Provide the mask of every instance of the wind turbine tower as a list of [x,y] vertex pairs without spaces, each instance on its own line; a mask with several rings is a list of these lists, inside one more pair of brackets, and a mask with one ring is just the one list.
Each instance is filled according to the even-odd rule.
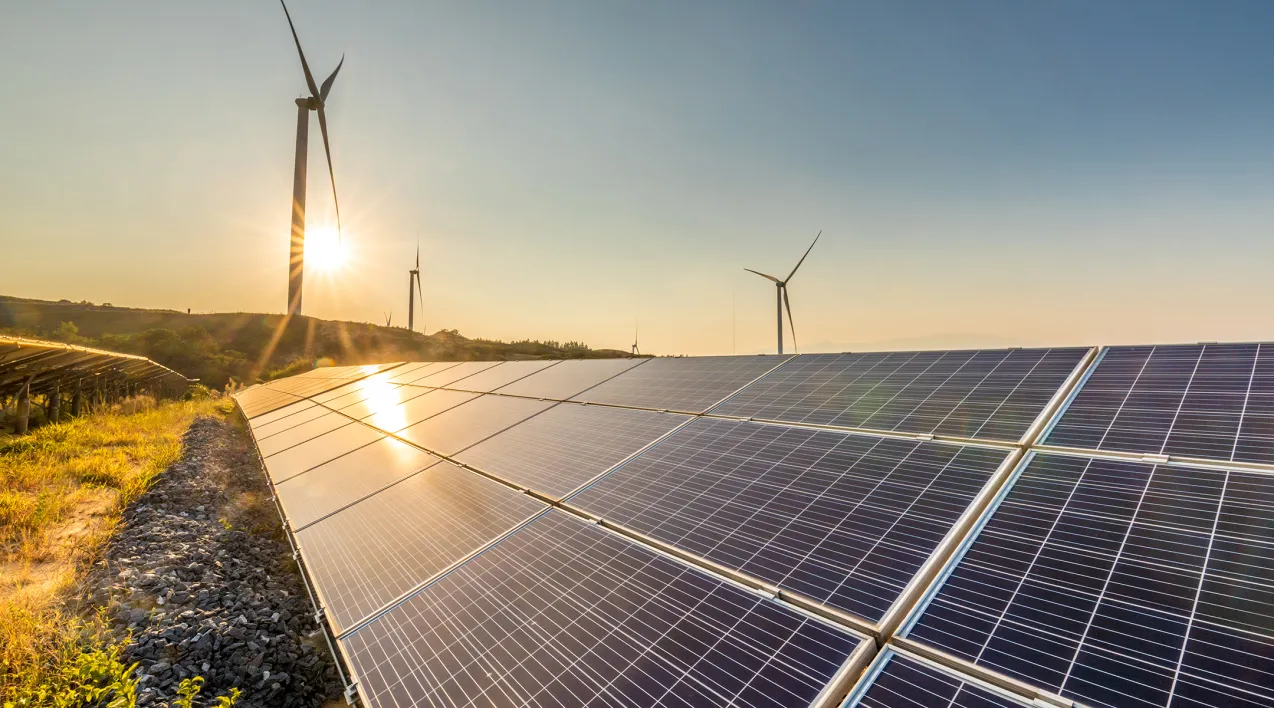
[[786,307],[789,323],[792,330],[792,338],[794,349],[796,345],[795,333],[787,287],[788,284],[821,236],[821,229],[816,237],[800,260],[793,269],[787,278],[780,280],[773,276],[750,269],[745,268],[744,270],[758,275],[772,281],[776,286],[777,308],[777,351],[780,356],[783,352],[783,312]]
[[305,215],[309,113],[313,111],[317,113],[331,181],[336,212],[338,239],[341,231],[339,205],[337,200],[325,112],[325,102],[338,72],[343,64],[343,55],[335,70],[320,86],[316,85],[300,44],[296,31],[284,2],[280,0],[289,24],[300,59],[310,96],[296,99],[298,109],[292,213],[292,223],[288,270],[288,315],[300,315],[302,311],[302,299],[304,268]]
[[420,283],[419,244],[418,245],[416,255],[415,268],[409,271],[409,290],[408,329],[414,332],[414,308],[416,300],[419,296],[423,317],[423,300],[422,287]]

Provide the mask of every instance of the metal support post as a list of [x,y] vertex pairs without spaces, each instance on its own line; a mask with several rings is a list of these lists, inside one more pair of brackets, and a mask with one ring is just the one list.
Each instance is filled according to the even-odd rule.
[[15,431],[16,435],[23,435],[28,431],[30,407],[30,388],[31,378],[28,378],[24,383],[18,397]]
[[46,407],[46,415],[48,422],[53,423],[59,422],[60,414],[61,400],[60,382],[55,381],[52,390],[48,395]]

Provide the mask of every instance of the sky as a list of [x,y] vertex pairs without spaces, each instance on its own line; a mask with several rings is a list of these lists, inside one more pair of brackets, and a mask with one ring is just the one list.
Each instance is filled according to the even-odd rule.
[[[785,276],[820,229],[823,236],[789,287],[801,351],[1274,339],[1274,80],[1274,2],[1146,0],[743,2],[421,2],[294,0],[289,9],[318,82],[347,57],[326,105],[348,258],[344,267],[306,273],[305,313],[322,318],[406,323],[408,273],[420,242],[425,327],[490,338],[574,340],[627,350],[638,325],[642,350],[664,355],[771,352],[775,345],[774,287],[743,268]],[[284,310],[297,97],[306,87],[282,9],[270,0],[54,2],[4,4],[0,18],[0,294],[208,312]],[[315,121],[309,151],[308,218],[312,235],[333,223],[331,194]]]

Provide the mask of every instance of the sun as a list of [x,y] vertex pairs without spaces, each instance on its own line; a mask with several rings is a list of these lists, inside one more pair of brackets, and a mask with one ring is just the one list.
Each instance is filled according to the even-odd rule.
[[305,237],[305,262],[307,269],[312,268],[319,271],[336,271],[342,269],[348,261],[348,253],[347,242],[339,237],[337,230],[334,226],[323,225],[307,229]]

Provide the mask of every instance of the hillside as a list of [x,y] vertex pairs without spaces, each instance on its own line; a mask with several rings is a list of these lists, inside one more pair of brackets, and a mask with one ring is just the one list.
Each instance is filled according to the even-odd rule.
[[494,360],[548,358],[606,358],[628,356],[626,352],[608,349],[594,350],[579,342],[502,341],[466,338],[454,330],[443,330],[429,335],[366,323],[334,321],[307,317],[287,318],[277,314],[241,313],[187,314],[179,311],[130,308],[64,300],[56,302],[0,296],[0,332],[100,347],[109,350],[141,354],[217,389],[233,378],[242,383],[300,372],[320,361],[340,365],[406,360]]

